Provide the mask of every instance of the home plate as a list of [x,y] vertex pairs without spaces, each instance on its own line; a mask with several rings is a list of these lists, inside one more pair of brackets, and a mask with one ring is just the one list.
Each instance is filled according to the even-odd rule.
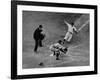
[[54,56],[53,53],[48,56]]

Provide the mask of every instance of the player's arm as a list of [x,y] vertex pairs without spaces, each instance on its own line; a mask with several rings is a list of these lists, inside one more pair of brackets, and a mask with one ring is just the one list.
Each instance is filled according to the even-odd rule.
[[78,31],[75,26],[73,29],[76,34],[78,34]]
[[67,26],[71,26],[68,22],[64,20],[64,22]]

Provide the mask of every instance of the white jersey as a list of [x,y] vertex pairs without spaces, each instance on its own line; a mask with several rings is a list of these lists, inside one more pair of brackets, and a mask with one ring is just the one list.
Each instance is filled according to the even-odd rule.
[[74,30],[77,31],[76,27],[69,24],[68,27],[68,32],[74,33],[73,32]]
[[70,24],[66,22],[65,22],[68,26],[68,32],[71,32],[73,35],[73,30],[77,31],[76,27],[71,25],[72,24]]

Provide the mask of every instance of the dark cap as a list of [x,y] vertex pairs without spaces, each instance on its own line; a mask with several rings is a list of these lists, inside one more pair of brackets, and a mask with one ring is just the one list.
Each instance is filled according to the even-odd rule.
[[63,41],[59,40],[58,43],[61,43]]
[[74,25],[73,21],[71,24],[72,25]]
[[43,26],[41,25],[39,25],[39,28],[43,28]]

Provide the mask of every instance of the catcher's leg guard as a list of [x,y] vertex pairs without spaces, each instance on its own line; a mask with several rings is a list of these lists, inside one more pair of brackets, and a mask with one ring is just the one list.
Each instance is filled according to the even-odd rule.
[[60,60],[59,55],[60,57],[60,52],[57,52],[56,55],[56,60]]

